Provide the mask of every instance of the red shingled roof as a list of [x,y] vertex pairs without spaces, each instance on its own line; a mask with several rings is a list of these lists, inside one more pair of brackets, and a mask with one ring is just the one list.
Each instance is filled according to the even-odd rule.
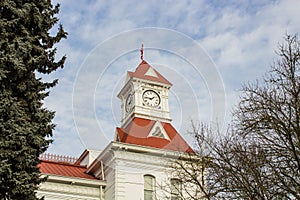
[[126,128],[117,128],[117,132],[118,136],[120,142],[145,146],[153,147],[157,148],[177,151],[182,152],[195,153],[192,149],[180,135],[170,123],[165,123],[161,122],[163,128],[170,139],[170,140],[161,137],[149,136],[149,134],[156,121],[146,119],[138,118],[134,118]]
[[[172,85],[171,83],[158,72],[145,61],[143,60],[136,69],[135,72],[128,72],[128,74],[130,77],[134,77],[144,79],[149,80],[166,84],[171,85]],[[146,74],[150,67],[151,68],[152,68],[155,73],[156,73],[157,77],[148,75]]]
[[40,169],[41,173],[51,175],[55,175],[71,177],[83,178],[90,179],[96,179],[95,177],[84,172],[87,170],[86,166],[82,166],[68,163],[64,163],[51,161],[45,161],[43,160],[38,166]]

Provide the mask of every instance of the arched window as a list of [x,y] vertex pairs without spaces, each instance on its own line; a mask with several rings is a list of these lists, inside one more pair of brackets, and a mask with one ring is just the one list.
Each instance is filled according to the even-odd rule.
[[155,198],[155,177],[151,175],[144,175],[144,200],[154,200]]
[[179,179],[173,178],[171,180],[171,200],[181,200],[182,187],[182,183]]

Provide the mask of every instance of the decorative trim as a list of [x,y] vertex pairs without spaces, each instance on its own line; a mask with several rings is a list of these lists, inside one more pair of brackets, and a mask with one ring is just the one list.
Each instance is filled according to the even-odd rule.
[[49,161],[60,162],[74,164],[79,159],[75,157],[74,157],[58,155],[56,154],[44,153],[39,155],[39,159],[45,161]]
[[170,139],[168,135],[162,125],[159,121],[156,121],[156,122],[151,129],[149,133],[148,137],[156,137],[166,139],[170,141]]

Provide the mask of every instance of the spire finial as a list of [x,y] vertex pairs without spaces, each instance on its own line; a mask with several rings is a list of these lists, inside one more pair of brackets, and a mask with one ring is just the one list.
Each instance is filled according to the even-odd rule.
[[140,50],[141,56],[142,57],[140,57],[143,62],[144,59],[144,47],[143,49],[144,45],[142,43],[142,46]]

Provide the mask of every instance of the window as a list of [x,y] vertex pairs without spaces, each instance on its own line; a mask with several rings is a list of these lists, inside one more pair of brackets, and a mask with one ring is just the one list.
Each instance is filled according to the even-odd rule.
[[144,200],[154,200],[155,198],[155,177],[151,175],[145,175],[144,178]]
[[182,184],[180,180],[178,179],[171,179],[171,200],[180,200],[181,198],[182,188]]

